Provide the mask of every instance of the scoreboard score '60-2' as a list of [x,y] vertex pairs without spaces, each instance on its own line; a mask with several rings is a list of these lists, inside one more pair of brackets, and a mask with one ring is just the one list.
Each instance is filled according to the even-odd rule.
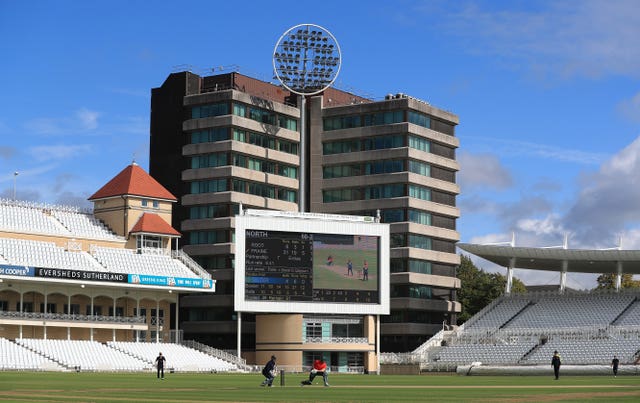
[[235,307],[236,311],[271,312],[301,312],[383,314],[388,313],[389,277],[389,236],[388,225],[376,223],[363,217],[271,212],[249,210],[248,214],[236,217],[236,271]]

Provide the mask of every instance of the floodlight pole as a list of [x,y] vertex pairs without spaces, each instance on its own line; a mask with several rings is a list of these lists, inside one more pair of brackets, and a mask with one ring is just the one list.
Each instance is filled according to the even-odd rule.
[[17,171],[14,172],[13,190],[13,199],[15,202],[16,198],[17,180],[17,178],[18,174],[19,176],[19,172]]
[[309,212],[308,193],[309,135],[307,127],[306,96],[319,95],[333,84],[340,70],[341,60],[340,47],[336,39],[329,31],[322,27],[314,24],[300,24],[290,28],[278,39],[273,52],[273,66],[275,76],[285,88],[298,96],[298,105],[300,112],[300,157],[299,180],[298,208],[299,212]]
[[241,330],[242,314],[239,310],[237,313],[237,355],[239,361],[241,358]]
[[308,133],[306,127],[306,95],[299,95],[300,115],[300,157],[299,180],[299,212],[308,212],[306,199],[307,191],[307,183],[306,179],[307,171],[307,147]]
[[376,351],[377,371],[377,375],[381,375],[380,360],[380,315],[376,315]]

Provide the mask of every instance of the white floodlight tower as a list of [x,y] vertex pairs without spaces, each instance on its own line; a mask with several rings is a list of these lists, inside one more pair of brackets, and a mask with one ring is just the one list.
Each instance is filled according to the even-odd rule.
[[273,64],[275,75],[284,87],[299,96],[299,105],[301,113],[300,124],[300,159],[299,182],[299,212],[307,211],[307,202],[306,198],[307,190],[307,165],[308,161],[307,148],[308,132],[306,126],[306,97],[318,94],[330,87],[337,77],[341,66],[341,54],[339,44],[333,35],[323,27],[313,24],[299,24],[288,29],[280,38],[275,46],[273,54]]

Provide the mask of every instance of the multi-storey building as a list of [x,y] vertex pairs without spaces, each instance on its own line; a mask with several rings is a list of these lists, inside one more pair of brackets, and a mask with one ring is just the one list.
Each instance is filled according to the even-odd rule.
[[[388,95],[383,101],[374,101],[329,87],[323,94],[307,98],[308,146],[306,212],[381,216],[382,222],[391,224],[391,314],[381,319],[381,351],[410,351],[448,324],[454,324],[461,305],[455,300],[459,282],[455,277],[455,267],[460,262],[454,248],[459,236],[455,226],[458,217],[455,151],[459,144],[454,132],[459,117],[404,94]],[[298,211],[300,162],[301,111],[297,107],[297,96],[278,86],[236,73],[203,77],[189,72],[172,73],[160,87],[152,90],[151,111],[150,174],[179,199],[173,213],[173,226],[182,230],[184,249],[217,280],[217,292],[213,295],[186,295],[181,298],[181,326],[187,338],[193,338],[217,347],[233,349],[236,345],[237,325],[233,304],[234,218],[241,205],[246,208]],[[241,317],[243,350],[252,351],[256,342],[254,317],[245,314]],[[322,318],[305,317],[305,323],[322,322]]]

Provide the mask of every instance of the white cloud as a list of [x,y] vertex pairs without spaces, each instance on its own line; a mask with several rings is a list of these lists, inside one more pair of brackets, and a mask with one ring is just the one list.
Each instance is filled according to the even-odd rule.
[[499,190],[512,186],[513,182],[512,178],[509,172],[500,162],[496,156],[489,154],[482,154],[460,153],[458,160],[460,164],[460,172],[458,176],[458,182],[463,189],[478,187],[488,187]]
[[21,182],[21,178],[26,178],[39,176],[52,170],[56,168],[56,164],[49,164],[43,165],[33,168],[29,169],[21,169],[14,172],[18,172],[18,175],[14,175],[14,173],[7,174],[0,176],[0,182],[9,181],[13,181],[14,178]]
[[68,159],[79,155],[83,155],[92,152],[92,146],[87,144],[81,145],[61,145],[41,146],[37,146],[29,148],[28,152],[35,160],[40,162],[44,161]]
[[562,205],[552,201],[551,196],[543,192],[538,195],[526,191],[516,200],[502,201],[488,200],[478,195],[461,195],[459,204],[463,215],[470,214],[486,214],[497,223],[508,233],[514,230],[517,234],[519,246],[538,246],[552,244],[561,244],[564,234],[571,233],[571,247],[600,248],[616,246],[618,237],[622,234],[634,245],[640,245],[640,231],[635,231],[640,225],[640,175],[640,136],[633,142],[603,163],[596,172],[584,172],[578,180],[579,189],[572,199]]
[[487,234],[480,236],[473,237],[468,243],[481,244],[488,244],[507,243],[511,242],[511,234],[495,233]]
[[75,115],[82,128],[86,130],[93,130],[97,129],[98,125],[98,118],[100,115],[98,112],[92,111],[85,108],[81,108],[80,110],[76,111]]
[[622,249],[640,250],[640,227],[635,229],[629,229],[622,231],[618,234]]
[[[597,153],[559,146],[500,138],[477,136],[461,137],[467,144],[473,144],[475,149],[487,150],[486,154],[495,155],[504,158],[534,157],[549,160],[587,165],[599,165],[607,158],[606,154],[602,153]],[[518,134],[511,137],[518,138]]]
[[48,136],[73,135],[80,133],[94,132],[99,126],[98,118],[100,117],[100,113],[86,108],[80,108],[71,115],[62,117],[52,118],[45,117],[33,119],[25,123],[25,128],[35,134]]
[[[460,9],[447,14],[441,24],[441,28],[467,41],[470,52],[496,55],[498,60],[508,59],[507,63],[527,66],[533,71],[558,77],[618,75],[640,77],[640,48],[634,45],[640,35],[640,9],[636,0],[620,0],[613,2],[603,0],[559,1],[538,4],[531,8],[531,3],[514,3],[499,10],[484,8],[476,3],[468,3]],[[521,4],[528,4],[528,8],[516,8]]]
[[572,229],[580,240],[586,243],[599,244],[606,240],[609,244],[623,229],[640,225],[640,178],[638,174],[640,170],[640,136],[628,146],[605,163],[598,172],[583,177],[581,190],[574,205],[569,209],[564,219],[566,226]]
[[[621,237],[623,249],[640,249],[640,174],[640,136],[633,142],[603,163],[597,171],[582,174],[579,189],[571,202],[565,206],[552,203],[544,198],[537,198],[527,193],[518,200],[505,202],[485,200],[477,195],[468,199],[462,197],[460,205],[463,216],[469,213],[466,208],[469,204],[471,213],[487,216],[492,222],[498,222],[503,232],[493,230],[490,234],[475,237],[468,242],[484,244],[510,241],[512,230],[516,236],[516,246],[548,247],[563,245],[565,233],[569,236],[568,247],[577,249],[590,248],[608,248],[617,247]],[[525,284],[538,284],[557,283],[552,277],[558,273],[548,273],[526,270],[520,273]],[[597,275],[571,273],[568,278],[568,287],[581,289],[594,287]],[[503,268],[484,262],[481,266],[488,270],[504,272]]]
[[629,99],[623,101],[618,105],[618,109],[621,114],[627,119],[633,122],[640,122],[640,92],[639,92]]
[[533,218],[523,218],[517,221],[516,226],[517,230],[524,232],[534,233],[536,236],[551,235],[556,237],[565,233],[566,231],[558,220],[558,218],[553,215],[549,215],[541,219]]

